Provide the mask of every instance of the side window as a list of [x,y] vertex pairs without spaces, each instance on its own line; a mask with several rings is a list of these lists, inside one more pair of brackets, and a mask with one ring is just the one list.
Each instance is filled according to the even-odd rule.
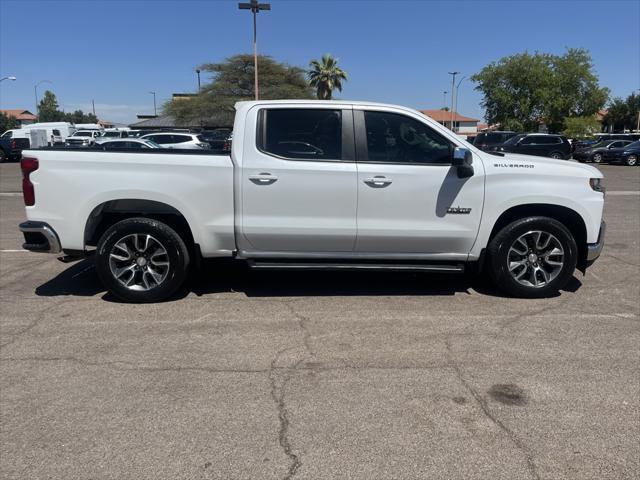
[[311,160],[342,160],[342,114],[341,110],[317,109],[269,109],[262,111],[262,128],[258,140],[258,147],[266,153],[292,159]]
[[172,135],[173,139],[172,143],[179,143],[188,142],[192,140],[192,138],[191,136],[183,135]]
[[365,111],[364,114],[368,155],[367,161],[389,163],[444,164],[451,163],[452,144],[447,140],[427,125],[412,118],[399,114],[383,112]]
[[528,137],[526,137],[519,143],[522,145],[528,145],[537,144],[536,137],[532,136]]
[[157,142],[157,143],[164,144],[169,144],[174,143],[172,140],[172,135],[158,135],[154,137],[151,139]]

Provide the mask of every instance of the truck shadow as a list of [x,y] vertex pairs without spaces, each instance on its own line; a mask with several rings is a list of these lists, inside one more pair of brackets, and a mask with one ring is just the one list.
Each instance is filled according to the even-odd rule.
[[[474,291],[484,295],[496,297],[505,296],[492,286],[484,276],[451,275],[405,272],[354,272],[252,271],[243,264],[216,261],[204,263],[201,269],[192,273],[184,287],[168,301],[180,300],[192,293],[198,296],[220,293],[240,292],[250,297],[341,296],[451,296],[457,293],[470,294]],[[95,296],[102,293],[104,301],[121,302],[117,298],[106,292],[98,277],[91,259],[86,259],[72,265],[52,279],[37,287],[35,293],[40,296]],[[581,282],[574,276],[564,290],[574,292],[580,288]]]

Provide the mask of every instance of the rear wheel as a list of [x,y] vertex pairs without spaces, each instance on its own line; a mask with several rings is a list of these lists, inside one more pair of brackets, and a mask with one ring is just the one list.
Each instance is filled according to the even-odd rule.
[[575,270],[577,259],[577,249],[575,241],[570,231],[558,221],[545,217],[527,217],[513,222],[502,229],[490,242],[488,247],[489,273],[496,286],[507,293],[516,297],[535,298],[546,297],[553,294],[566,285]]
[[563,155],[559,152],[552,152],[550,156],[551,158],[556,159],[562,159],[563,157]]
[[602,155],[603,154],[597,153],[592,156],[592,161],[595,163],[601,163],[603,158]]
[[96,267],[98,275],[107,289],[119,298],[127,301],[144,303],[164,300],[173,294],[183,284],[187,274],[189,263],[189,257],[187,247],[179,235],[167,225],[159,221],[145,218],[131,218],[116,223],[105,232],[98,243],[96,258]]
[[630,154],[625,160],[625,164],[628,166],[634,166],[638,165],[638,156],[635,154]]
[[2,163],[6,161],[8,157],[4,151],[0,149],[0,163]]

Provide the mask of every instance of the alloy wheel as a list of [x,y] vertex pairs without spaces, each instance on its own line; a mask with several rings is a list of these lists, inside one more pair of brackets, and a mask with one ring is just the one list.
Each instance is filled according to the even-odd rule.
[[602,155],[598,153],[593,156],[592,159],[594,163],[600,163],[602,160]]
[[628,166],[632,166],[637,165],[638,161],[638,157],[635,155],[631,155],[626,158],[626,163]]
[[109,266],[112,275],[120,284],[130,290],[147,291],[162,284],[167,277],[170,269],[169,257],[166,249],[162,243],[154,237],[148,234],[130,234],[115,242],[109,255]]
[[564,265],[564,250],[559,240],[552,234],[539,230],[534,230],[521,235],[512,243],[507,256],[507,268],[513,279],[520,284],[529,287],[540,288],[552,282],[560,273]]

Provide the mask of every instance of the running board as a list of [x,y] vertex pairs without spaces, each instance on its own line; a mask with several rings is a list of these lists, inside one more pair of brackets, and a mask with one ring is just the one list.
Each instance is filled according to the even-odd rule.
[[354,270],[365,270],[418,271],[438,273],[464,273],[464,264],[460,263],[442,264],[410,263],[361,263],[355,262],[351,263],[345,262],[307,262],[293,261],[289,262],[281,261],[276,262],[251,259],[246,261],[250,268],[261,270],[312,270],[319,271]]

